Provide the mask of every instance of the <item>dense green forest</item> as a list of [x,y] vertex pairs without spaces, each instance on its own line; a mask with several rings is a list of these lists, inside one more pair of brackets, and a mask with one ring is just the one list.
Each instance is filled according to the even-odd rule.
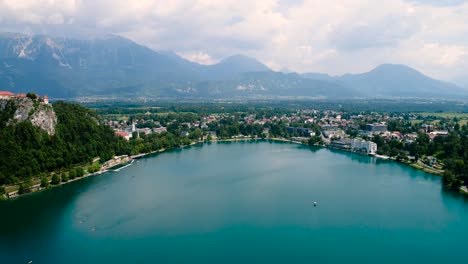
[[95,112],[77,104],[58,102],[53,105],[58,120],[55,135],[51,136],[39,128],[34,126],[28,121],[19,123],[15,125],[6,125],[15,111],[15,104],[10,101],[4,110],[0,112],[0,149],[2,153],[0,161],[0,184],[9,184],[19,182],[44,172],[50,172],[62,168],[66,169],[77,164],[88,163],[94,158],[99,157],[104,160],[109,159],[119,151],[118,146],[120,141],[125,141],[115,136],[113,130],[106,126],[99,124],[98,117]]

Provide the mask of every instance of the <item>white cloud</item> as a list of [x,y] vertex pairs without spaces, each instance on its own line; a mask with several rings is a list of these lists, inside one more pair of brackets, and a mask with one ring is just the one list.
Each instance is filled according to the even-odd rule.
[[438,43],[426,43],[423,47],[420,53],[431,64],[436,65],[440,65],[446,67],[450,67],[455,66],[459,64],[464,61],[464,57],[468,54],[468,48],[463,46],[449,45],[442,45]]
[[191,61],[196,62],[202,64],[208,65],[216,63],[217,61],[210,56],[209,54],[204,51],[197,51],[193,52],[189,52],[177,53],[178,55],[187,59]]
[[286,68],[297,71],[322,71],[334,74],[365,71],[382,63],[404,63],[440,78],[448,79],[465,74],[468,44],[468,2],[459,0],[431,1],[409,0],[378,1],[374,0],[329,0],[325,1],[313,0],[191,0],[61,0],[0,0],[0,30],[73,35],[83,36],[108,33],[119,34],[157,50],[172,50],[189,59],[202,63],[212,63],[224,57],[238,53],[253,56],[276,69]]
[[64,18],[61,14],[57,13],[56,13],[54,14],[53,14],[49,16],[48,15],[47,22],[49,24],[63,24],[64,22]]

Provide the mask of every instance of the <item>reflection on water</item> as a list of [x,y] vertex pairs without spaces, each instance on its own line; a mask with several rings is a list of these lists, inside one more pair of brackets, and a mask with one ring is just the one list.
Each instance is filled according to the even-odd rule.
[[[72,189],[70,186],[63,186],[39,193],[35,193],[16,199],[3,202],[0,202],[0,212],[2,212],[2,216],[0,219],[0,234],[2,234],[0,241],[7,240],[24,239],[30,233],[40,232],[45,234],[54,230],[54,219],[59,219],[65,208],[80,192],[79,188],[87,184],[84,180],[81,182],[76,182]],[[39,225],[41,228],[36,230]]]

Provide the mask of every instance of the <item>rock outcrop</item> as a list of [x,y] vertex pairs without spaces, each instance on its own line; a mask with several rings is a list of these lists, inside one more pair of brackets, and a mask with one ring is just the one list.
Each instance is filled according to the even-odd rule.
[[45,104],[37,99],[23,98],[11,98],[13,99],[0,100],[0,110],[3,110],[7,108],[10,103],[15,109],[13,116],[7,123],[9,125],[13,125],[20,122],[29,121],[35,126],[40,128],[45,131],[50,135],[54,135],[57,122],[57,117],[53,109],[52,105]]

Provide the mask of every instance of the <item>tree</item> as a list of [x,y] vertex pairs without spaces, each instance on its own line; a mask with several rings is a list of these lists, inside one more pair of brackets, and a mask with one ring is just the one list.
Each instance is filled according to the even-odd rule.
[[87,169],[89,173],[93,173],[97,172],[101,169],[101,165],[100,164],[96,162],[96,163],[93,164],[89,166],[88,167]]
[[24,184],[20,184],[18,192],[19,196],[20,195],[25,193],[25,189]]
[[41,185],[39,185],[43,188],[45,188],[49,187],[49,181],[47,177],[42,177],[41,180]]
[[74,170],[76,171],[76,175],[77,177],[81,177],[84,176],[84,169],[82,167],[78,167]]
[[378,135],[374,135],[372,141],[377,144],[377,145],[379,148],[383,146],[385,143],[384,139],[380,136]]
[[309,142],[308,142],[310,146],[317,144],[321,144],[322,143],[322,139],[321,136],[312,136],[309,140]]
[[94,173],[95,172],[94,168],[96,168],[92,165],[90,165],[90,167],[89,165],[87,169],[88,173]]
[[37,95],[33,93],[29,92],[30,93],[27,93],[26,97],[30,99],[37,99]]
[[69,171],[69,179],[73,180],[74,179],[77,177],[76,171],[73,169]]
[[62,182],[68,182],[69,178],[68,174],[65,172],[64,172],[61,177]]
[[189,138],[193,140],[197,141],[201,138],[203,137],[203,131],[200,129],[198,128],[196,129],[192,132],[189,134]]
[[101,170],[102,166],[98,163],[96,163],[94,164],[95,170],[96,172],[100,170]]
[[393,157],[397,156],[399,154],[399,150],[396,148],[394,147],[390,149],[390,156]]
[[354,138],[358,136],[358,131],[353,129],[349,129],[345,132],[352,138]]
[[457,178],[451,171],[447,170],[446,170],[443,175],[443,181],[444,185],[448,187],[448,188],[455,189],[459,187],[459,182]]
[[61,178],[56,172],[52,177],[51,184],[56,185],[60,183],[61,182]]

